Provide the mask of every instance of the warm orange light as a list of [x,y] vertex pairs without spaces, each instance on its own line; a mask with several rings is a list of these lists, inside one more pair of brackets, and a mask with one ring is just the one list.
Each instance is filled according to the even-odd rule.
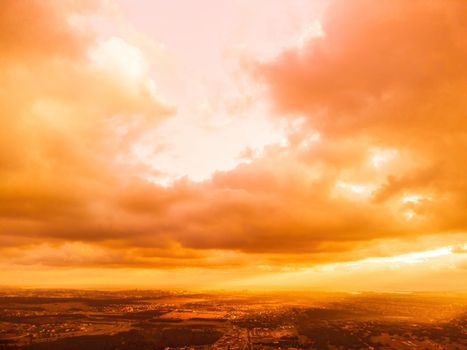
[[0,283],[7,285],[42,286],[126,286],[201,288],[280,288],[286,283],[290,288],[369,289],[463,289],[467,288],[465,248],[459,249],[467,240],[467,124],[466,120],[467,66],[467,1],[404,0],[222,1],[215,0],[193,1],[27,1],[2,0],[0,14]]

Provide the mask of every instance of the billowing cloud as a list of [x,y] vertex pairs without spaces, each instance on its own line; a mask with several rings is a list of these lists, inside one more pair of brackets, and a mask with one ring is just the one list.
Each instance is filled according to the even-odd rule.
[[[91,27],[76,28],[71,19],[75,16],[84,16],[83,11],[100,11],[97,3],[72,2],[7,1],[2,3],[1,20],[2,50],[0,79],[2,87],[0,95],[1,120],[0,141],[0,228],[3,241],[13,244],[15,240],[21,241],[23,236],[40,241],[53,237],[55,224],[62,223],[62,238],[77,239],[71,232],[76,223],[98,215],[99,204],[115,183],[120,183],[127,168],[123,169],[118,162],[119,154],[124,154],[128,143],[127,136],[148,125],[152,125],[169,113],[170,109],[161,103],[154,89],[154,81],[147,75],[140,50],[119,38],[96,38]],[[118,69],[131,64],[131,70],[127,72]]]
[[[75,19],[85,16],[102,16],[107,2],[41,1],[4,1],[0,6],[0,123],[0,263],[16,267],[93,268],[176,269],[186,268],[243,269],[246,276],[263,269],[275,270],[393,255],[448,246],[460,246],[467,230],[467,189],[465,157],[467,146],[466,100],[467,84],[467,4],[463,1],[331,0],[320,26],[320,35],[306,36],[301,45],[289,47],[273,59],[256,64],[253,74],[267,90],[262,102],[247,98],[245,104],[271,104],[270,119],[281,122],[285,139],[256,150],[246,148],[241,162],[223,162],[232,170],[217,171],[206,180],[195,182],[189,174],[160,186],[151,180],[159,175],[157,161],[168,146],[146,136],[165,118],[174,118],[175,109],[162,102],[146,48],[130,35],[100,35],[98,28]],[[140,163],[137,146],[143,137],[156,161]],[[213,137],[202,145],[203,152],[216,147],[222,137]],[[186,139],[183,149],[188,153],[197,140]],[[236,142],[231,132],[224,142]],[[244,129],[236,124],[240,141]],[[447,247],[449,254],[460,249]],[[218,108],[236,113],[234,108]],[[184,123],[180,115],[174,121]]]
[[[308,131],[298,136],[299,140],[314,130],[320,131],[322,145],[311,148],[307,156],[307,164],[323,162],[325,169],[334,168],[344,187],[362,196],[368,192],[367,204],[387,218],[377,224],[382,232],[394,225],[394,218],[389,215],[397,200],[410,221],[395,229],[396,235],[453,232],[466,232],[465,216],[467,184],[464,180],[466,169],[464,160],[466,145],[465,101],[463,97],[467,88],[465,61],[467,57],[467,46],[463,38],[467,32],[466,4],[462,1],[436,1],[428,3],[423,1],[387,1],[375,2],[362,0],[353,2],[332,1],[323,22],[324,36],[310,40],[303,48],[286,51],[274,61],[260,67],[260,73],[268,84],[278,110],[293,117],[303,115],[305,119],[304,126]],[[368,160],[373,161],[373,170],[368,170]],[[334,154],[340,155],[343,159],[336,158]]]

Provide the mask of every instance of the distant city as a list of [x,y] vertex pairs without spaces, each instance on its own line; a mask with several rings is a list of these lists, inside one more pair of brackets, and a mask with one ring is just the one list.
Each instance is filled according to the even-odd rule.
[[0,292],[0,349],[55,350],[94,350],[213,349],[247,350],[258,349],[467,349],[467,294],[429,293],[362,293],[356,294],[332,293],[236,293],[232,292],[206,293],[194,293],[178,291],[117,291],[41,290],[21,290],[5,289]]

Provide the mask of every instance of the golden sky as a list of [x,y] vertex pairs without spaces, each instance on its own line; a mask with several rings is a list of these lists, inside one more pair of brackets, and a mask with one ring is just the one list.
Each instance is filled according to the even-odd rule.
[[4,0],[0,2],[0,280],[1,286],[50,287],[256,289],[372,290],[467,290],[467,1],[461,0],[254,0],[147,1],[143,0]]

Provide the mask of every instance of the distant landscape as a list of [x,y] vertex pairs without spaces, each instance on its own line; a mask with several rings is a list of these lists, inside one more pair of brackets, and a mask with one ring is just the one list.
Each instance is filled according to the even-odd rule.
[[48,350],[187,349],[423,349],[465,349],[467,345],[467,295],[443,293],[298,293],[194,293],[178,291],[148,291],[30,290],[5,289],[0,292],[0,349]]

